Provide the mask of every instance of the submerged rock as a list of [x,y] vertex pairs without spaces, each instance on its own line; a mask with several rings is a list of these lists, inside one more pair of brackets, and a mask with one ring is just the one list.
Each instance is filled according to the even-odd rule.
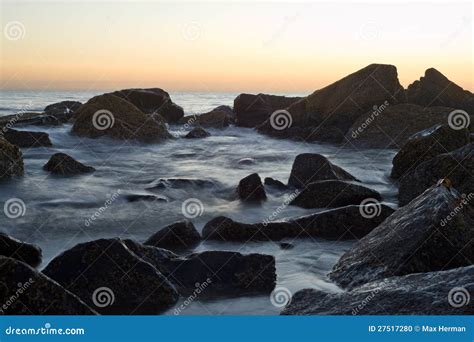
[[23,156],[20,150],[17,146],[13,145],[4,139],[0,137],[0,179],[5,179],[10,178],[16,176],[22,176],[24,172]]
[[94,167],[87,166],[77,161],[73,158],[66,154],[62,153],[55,153],[43,167],[44,170],[59,175],[75,175],[83,173],[89,173],[95,171]]
[[266,200],[266,195],[265,190],[261,181],[260,176],[256,173],[254,173],[240,180],[239,184],[237,188],[237,193],[239,197],[242,201],[251,202]]
[[37,266],[41,263],[42,257],[42,252],[41,248],[35,245],[20,241],[4,233],[0,232],[0,255],[1,255],[19,260],[33,267]]
[[128,202],[151,201],[149,202],[153,202],[156,201],[161,202],[167,202],[167,199],[165,198],[154,195],[136,194],[129,194],[125,196],[125,197]]
[[361,284],[391,276],[399,276],[414,273],[435,271],[474,264],[474,218],[472,210],[467,204],[463,204],[462,198],[455,190],[445,183],[441,182],[426,191],[404,207],[399,209],[342,256],[330,274],[330,278],[343,287],[353,287]]
[[358,205],[364,200],[368,199],[372,199],[375,201],[379,201],[382,199],[380,194],[376,191],[359,185],[337,180],[327,180],[325,181],[313,182],[306,185],[304,189],[289,204],[305,208],[326,208],[346,206],[351,204]]
[[147,188],[147,190],[157,190],[169,188],[178,189],[183,189],[188,187],[205,188],[212,188],[220,186],[218,183],[212,180],[203,179],[185,178],[163,178],[158,180],[157,184],[151,187]]
[[297,156],[294,161],[289,179],[287,184],[299,188],[305,187],[308,184],[316,181],[336,179],[337,180],[347,180],[352,181],[357,179],[340,167],[333,164],[325,157],[319,154],[304,153]]
[[156,314],[167,309],[176,303],[178,299],[178,295],[174,287],[155,267],[139,258],[119,239],[101,239],[79,244],[64,252],[52,260],[43,272],[83,300],[102,314]]
[[44,110],[45,114],[56,119],[60,123],[65,123],[69,121],[77,110],[83,103],[76,101],[62,101],[57,103],[51,104],[45,107]]
[[252,94],[240,94],[234,101],[234,110],[236,114],[236,125],[244,127],[255,127],[261,124],[266,120],[277,110],[281,110],[300,100],[300,97],[291,97],[261,94],[254,95]]
[[474,179],[472,176],[474,173],[474,143],[471,143],[449,153],[444,153],[437,156],[420,164],[413,170],[404,175],[400,181],[399,193],[398,197],[400,206],[408,203],[428,188],[436,183],[441,178],[449,178],[454,188],[464,194],[468,195],[474,192]]
[[270,187],[276,188],[276,189],[281,190],[285,190],[289,187],[282,182],[278,180],[274,179],[270,177],[266,177],[264,180],[264,184]]
[[297,238],[318,237],[328,239],[357,239],[367,234],[373,229],[383,222],[394,210],[384,205],[374,205],[360,206],[353,205],[325,211],[284,221],[272,221],[268,220],[262,223],[251,224],[236,222],[229,218],[222,216],[217,217],[209,221],[204,227],[202,231],[203,239],[225,241],[236,241],[240,242],[251,241],[278,241],[285,238]]
[[20,131],[9,129],[4,132],[3,136],[6,140],[12,144],[22,148],[31,147],[48,147],[52,146],[52,144],[47,133],[42,132],[26,131]]
[[0,256],[0,295],[2,306],[0,306],[0,314],[13,315],[93,315],[97,313],[77,297],[43,274],[38,272],[26,264],[16,259]]
[[146,240],[143,244],[168,249],[174,251],[193,247],[201,241],[201,236],[192,223],[192,222],[185,220],[166,226]]
[[200,138],[204,138],[210,136],[211,134],[202,128],[200,127],[195,127],[189,132],[185,135],[185,138],[190,139]]
[[72,128],[72,133],[77,135],[93,138],[104,136],[122,140],[134,140],[142,142],[159,142],[172,137],[168,131],[163,119],[159,114],[149,115],[145,114],[131,103],[117,96],[110,94],[95,96],[77,110],[75,114],[76,119]]
[[282,315],[461,315],[474,313],[474,303],[468,294],[474,292],[474,266],[469,266],[446,271],[413,274],[404,276],[387,278],[365,284],[348,292],[328,293],[313,289],[306,289],[296,292],[290,302],[283,311]]
[[199,126],[209,128],[218,128],[220,129],[228,127],[231,121],[228,112],[220,110],[213,110],[213,111],[201,114],[198,114],[184,117],[180,120],[180,124],[191,126]]

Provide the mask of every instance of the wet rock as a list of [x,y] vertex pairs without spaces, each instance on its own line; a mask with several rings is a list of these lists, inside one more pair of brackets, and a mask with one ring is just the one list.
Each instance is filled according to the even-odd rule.
[[282,242],[283,243],[279,243],[280,248],[284,250],[286,250],[293,249],[294,247],[294,245],[290,243],[286,243]]
[[168,249],[174,251],[193,247],[201,241],[201,236],[192,223],[192,222],[185,220],[166,226],[146,240],[143,244]]
[[450,80],[434,68],[430,68],[425,71],[425,75],[418,80],[409,85],[406,91],[408,101],[422,106],[443,106],[452,107],[456,109],[463,109],[472,115],[474,112],[474,94],[468,91],[463,89]]
[[325,157],[319,154],[304,153],[297,156],[294,161],[288,183],[290,185],[299,188],[305,187],[309,183],[322,180],[329,180],[333,179],[340,180],[348,180],[352,181],[357,179],[340,167],[333,164]]
[[185,138],[189,139],[204,138],[210,136],[211,134],[202,128],[200,127],[195,127],[189,132],[185,135]]
[[23,156],[20,150],[17,146],[13,145],[4,139],[0,137],[0,179],[5,179],[10,178],[16,176],[22,176],[24,172]]
[[57,118],[51,115],[48,115],[42,112],[22,112],[14,114],[0,117],[0,127],[5,131],[14,127],[29,125],[49,125],[54,126],[62,124]]
[[469,266],[446,271],[422,273],[396,277],[392,277],[377,281],[371,282],[347,292],[333,293],[327,293],[313,289],[307,289],[299,291],[293,295],[291,301],[282,312],[283,315],[455,315],[472,314],[474,310],[474,304],[468,294],[474,292],[474,266]]
[[281,110],[302,99],[298,97],[289,97],[272,95],[262,94],[252,95],[254,94],[240,94],[234,101],[234,110],[236,114],[236,125],[244,127],[255,127],[261,124],[266,120],[277,110]]
[[256,163],[255,159],[251,158],[244,158],[240,159],[237,163],[239,165],[244,165],[246,166],[251,165],[255,165]]
[[165,198],[154,195],[136,194],[129,194],[125,196],[125,197],[128,202],[151,201],[150,202],[158,201],[156,202],[167,202],[167,199]]
[[331,127],[309,126],[305,127],[295,126],[288,127],[284,129],[278,130],[272,127],[271,122],[268,120],[256,127],[258,132],[275,138],[284,139],[288,139],[297,141],[312,142],[339,143],[344,139],[345,134],[345,130],[342,130],[336,127]]
[[232,107],[225,105],[220,105],[212,110],[211,112],[224,112],[226,113],[230,123],[234,123],[235,121],[235,112],[234,112]]
[[20,131],[9,129],[4,132],[3,136],[6,140],[12,144],[22,148],[37,147],[48,147],[52,146],[52,144],[47,133],[42,132],[26,131]]
[[278,180],[274,179],[270,177],[266,177],[264,180],[264,184],[270,187],[277,188],[275,189],[281,190],[285,190],[289,187],[282,182]]
[[191,126],[199,126],[209,128],[218,128],[220,129],[228,127],[231,121],[227,112],[225,111],[220,111],[214,110],[206,113],[183,117],[180,121],[180,124]]
[[266,195],[265,190],[261,181],[260,177],[256,172],[240,180],[239,184],[237,188],[237,193],[240,199],[247,202],[258,201],[266,200]]
[[336,180],[326,180],[307,184],[303,190],[290,202],[290,204],[304,208],[326,208],[346,206],[351,204],[358,205],[364,200],[371,199],[378,201],[382,199],[380,194],[376,191],[365,187],[347,182]]
[[0,297],[1,299],[0,314],[13,315],[93,315],[97,313],[77,297],[43,274],[38,272],[26,264],[16,259],[0,256]]
[[398,197],[400,206],[408,203],[442,178],[449,178],[454,188],[462,193],[467,195],[474,192],[474,179],[472,176],[474,173],[474,143],[471,143],[461,148],[448,153],[444,153],[437,156],[420,164],[413,170],[404,175],[400,181],[399,193]]
[[393,167],[391,173],[392,178],[398,179],[406,173],[414,169],[423,162],[429,160],[438,155],[456,150],[469,143],[470,139],[469,131],[467,129],[455,130],[447,125],[438,125],[426,130],[422,131],[409,138],[407,142],[397,154],[392,161]]
[[275,260],[273,256],[260,254],[252,254],[244,255],[238,252],[222,251],[208,251],[197,253],[184,257],[178,257],[163,249],[154,247],[140,245],[128,239],[126,242],[130,249],[152,264],[164,274],[179,290],[181,294],[186,295],[198,288],[206,287],[200,295],[205,297],[226,296],[239,296],[247,294],[268,293],[272,291],[275,286],[276,278]]
[[441,182],[426,191],[404,207],[400,208],[370,233],[359,241],[352,249],[345,253],[334,267],[329,277],[344,287],[353,287],[361,284],[391,276],[399,276],[414,273],[435,271],[470,265],[474,263],[474,215],[468,204],[464,206],[461,196],[451,187],[445,183]]
[[266,221],[262,223],[251,224],[236,222],[229,218],[222,216],[217,217],[209,221],[204,227],[202,231],[203,239],[226,241],[235,241],[239,242],[248,241],[278,241],[285,238],[296,238],[319,237],[332,240],[347,239],[356,239],[362,237],[367,234],[380,224],[390,215],[395,211],[384,205],[370,205],[360,206],[352,205],[344,207],[333,209],[284,221]]
[[116,139],[123,140],[134,140],[147,143],[154,142],[159,142],[172,137],[168,131],[163,119],[159,114],[149,115],[145,114],[131,103],[119,97],[109,94],[104,94],[93,98],[79,108],[74,115],[76,119],[72,128],[72,133],[79,136],[94,138],[105,136]]
[[33,267],[38,266],[41,262],[42,256],[42,252],[41,248],[35,245],[20,241],[4,233],[0,232],[0,255],[1,255],[19,260]]
[[345,138],[347,141],[348,146],[362,148],[401,148],[407,141],[412,136],[419,132],[430,128],[436,125],[447,123],[449,114],[454,109],[446,107],[425,107],[412,104],[399,104],[397,105],[390,105],[383,108],[381,106],[364,114],[359,117],[348,131]]
[[43,167],[44,170],[58,175],[75,175],[83,173],[89,173],[95,171],[94,167],[87,166],[77,161],[73,158],[66,154],[62,153],[55,153]]
[[144,113],[147,114],[160,114],[167,122],[172,123],[178,122],[184,115],[183,109],[172,101],[169,94],[165,91],[159,88],[148,88],[144,89],[126,89],[114,92],[112,94],[126,100],[134,105]]
[[79,244],[54,258],[44,270],[44,274],[48,276],[79,297],[102,314],[155,314],[165,310],[176,303],[178,299],[178,295],[174,287],[155,267],[139,258],[119,239],[102,239]]
[[147,190],[159,190],[168,188],[177,189],[184,189],[189,187],[204,188],[214,188],[219,186],[219,184],[212,180],[201,179],[185,178],[168,178],[164,179],[159,179],[157,184],[151,187],[147,188]]
[[69,121],[77,110],[83,103],[76,101],[62,101],[57,103],[51,104],[45,107],[44,110],[45,114],[56,119],[60,123],[65,123]]

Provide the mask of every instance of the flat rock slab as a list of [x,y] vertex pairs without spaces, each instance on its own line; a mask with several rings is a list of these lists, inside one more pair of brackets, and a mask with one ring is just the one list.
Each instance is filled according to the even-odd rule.
[[50,159],[43,167],[44,170],[57,175],[68,176],[80,174],[85,173],[89,173],[95,171],[94,167],[87,166],[77,161],[69,155],[62,153],[57,153],[52,155]]

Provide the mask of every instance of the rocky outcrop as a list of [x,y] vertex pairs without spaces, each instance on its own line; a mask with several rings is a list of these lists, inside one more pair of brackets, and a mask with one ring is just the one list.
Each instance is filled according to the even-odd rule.
[[412,136],[419,132],[430,128],[436,125],[447,123],[449,114],[454,109],[445,107],[424,107],[412,104],[401,104],[393,106],[391,105],[381,109],[373,110],[362,115],[352,126],[348,131],[345,137],[349,146],[364,148],[401,148],[407,141]]
[[200,126],[208,128],[215,128],[222,129],[228,127],[231,122],[228,112],[219,110],[214,110],[208,113],[198,114],[184,117],[178,122],[181,124],[187,126]]
[[294,160],[288,184],[295,187],[300,188],[304,187],[310,183],[322,180],[330,180],[334,179],[339,180],[347,180],[351,181],[356,180],[353,176],[338,166],[333,164],[325,157],[319,154],[304,153],[297,156]]
[[202,128],[200,127],[196,127],[194,128],[184,136],[185,138],[189,139],[204,138],[210,136],[211,134]]
[[49,172],[53,174],[67,176],[71,175],[75,175],[83,173],[89,173],[95,171],[94,167],[87,166],[77,161],[73,158],[66,154],[62,153],[55,153],[43,167],[44,170]]
[[174,251],[178,251],[193,247],[201,241],[201,236],[192,223],[192,222],[185,220],[166,226],[146,240],[143,244],[167,249]]
[[254,95],[252,94],[240,94],[234,101],[234,111],[236,115],[236,125],[244,127],[255,127],[261,124],[265,121],[277,110],[281,110],[300,100],[300,97],[291,97],[261,94]]
[[438,185],[433,186],[407,205],[399,209],[389,217],[385,221],[357,243],[352,249],[345,253],[334,267],[329,277],[343,287],[352,287],[391,276],[400,276],[413,273],[436,271],[474,264],[474,216],[470,207],[462,202],[463,198],[451,187],[445,182],[441,181]]
[[474,115],[474,94],[468,91],[463,89],[454,83],[434,68],[430,68],[425,71],[425,75],[418,80],[409,85],[406,91],[408,102],[417,104],[423,106],[446,106],[467,111],[469,114]]
[[469,131],[467,129],[455,130],[447,125],[438,125],[426,130],[422,131],[409,138],[407,142],[397,154],[392,161],[393,167],[391,173],[392,178],[398,179],[406,173],[414,169],[423,162],[429,160],[438,155],[452,151],[461,147],[469,143],[470,139]]
[[359,205],[363,200],[372,199],[375,201],[381,201],[381,195],[376,191],[359,185],[337,180],[328,180],[326,181],[322,181],[310,183],[290,202],[290,204],[304,208],[325,208],[338,207],[350,205]]
[[236,190],[239,197],[242,201],[249,202],[254,202],[259,201],[266,200],[266,194],[260,176],[256,173],[254,173],[242,179],[239,183]]
[[41,248],[35,245],[20,241],[4,233],[0,232],[0,255],[16,259],[21,261],[33,267],[37,266],[41,263],[42,257],[42,252]]
[[72,133],[79,136],[94,138],[105,136],[122,140],[136,140],[142,142],[157,142],[171,138],[163,119],[159,114],[146,115],[131,103],[117,96],[110,94],[104,94],[93,98],[79,108],[75,114],[75,121],[72,129]]
[[77,297],[41,273],[38,272],[26,264],[16,259],[0,256],[0,295],[1,301],[0,314],[13,315],[93,315],[97,313]]
[[285,190],[289,187],[282,182],[276,179],[270,177],[266,177],[264,180],[264,184],[269,187],[271,187],[280,190]]
[[83,103],[76,101],[62,101],[57,103],[51,104],[44,108],[44,113],[49,116],[54,118],[60,123],[65,123],[69,121],[74,115],[77,110]]
[[26,131],[21,131],[10,129],[4,131],[3,136],[6,140],[12,144],[22,148],[39,147],[48,147],[52,146],[52,144],[47,133],[42,132]]
[[282,315],[455,315],[474,314],[474,303],[468,294],[474,292],[474,266],[469,266],[446,271],[423,273],[387,278],[382,280],[371,282],[347,292],[327,293],[313,289],[307,289],[296,292],[290,302],[283,311]]
[[402,177],[400,181],[399,193],[398,197],[400,206],[408,203],[438,181],[439,179],[447,177],[455,188],[462,193],[468,195],[474,192],[474,179],[472,176],[474,173],[474,143],[471,143],[461,148],[448,153],[444,153],[437,156],[420,164],[413,170]]
[[23,156],[20,150],[17,146],[13,145],[4,139],[0,137],[0,179],[5,179],[10,178],[16,176],[22,176],[24,172]]
[[178,301],[178,295],[174,287],[154,266],[138,257],[119,239],[101,239],[79,244],[61,254],[52,260],[44,270],[43,273],[56,281],[102,314],[155,314],[167,309]]
[[174,103],[167,92],[159,88],[147,88],[145,89],[126,89],[113,92],[112,94],[124,99],[134,105],[144,113],[147,114],[160,114],[167,122],[172,123],[178,122],[184,115],[184,112],[182,108]]
[[384,221],[387,217],[393,213],[394,210],[384,205],[374,205],[358,206],[352,205],[344,207],[325,211],[284,221],[266,221],[262,223],[251,224],[236,222],[229,218],[221,216],[214,218],[205,225],[202,231],[203,238],[208,240],[231,241],[278,241],[285,238],[297,238],[318,237],[328,239],[355,239],[364,236]]

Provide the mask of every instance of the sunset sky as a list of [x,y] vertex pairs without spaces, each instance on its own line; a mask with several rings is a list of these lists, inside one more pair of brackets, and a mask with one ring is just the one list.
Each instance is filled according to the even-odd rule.
[[288,93],[313,91],[371,63],[393,64],[397,66],[400,82],[405,86],[422,76],[427,68],[434,67],[465,89],[474,91],[473,72],[473,29],[471,3],[443,2],[410,4],[336,2],[290,3],[209,2],[197,3],[148,1],[144,2],[106,1],[99,2],[43,1],[27,2],[18,1],[2,1],[1,76],[0,85],[2,89],[115,89],[129,87],[159,87],[173,91],[218,91],[279,92]]

